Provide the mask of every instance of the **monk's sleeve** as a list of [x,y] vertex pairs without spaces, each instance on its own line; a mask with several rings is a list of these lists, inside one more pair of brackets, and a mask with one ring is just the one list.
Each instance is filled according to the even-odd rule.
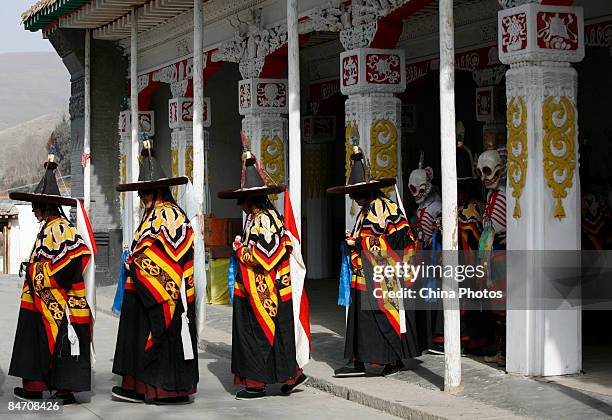
[[259,216],[249,235],[250,241],[248,245],[237,250],[236,254],[239,261],[246,265],[257,266],[261,266],[265,271],[269,271],[276,267],[286,253],[291,252],[292,246],[291,241],[287,235],[283,233],[281,227],[275,224],[271,216],[264,214]]

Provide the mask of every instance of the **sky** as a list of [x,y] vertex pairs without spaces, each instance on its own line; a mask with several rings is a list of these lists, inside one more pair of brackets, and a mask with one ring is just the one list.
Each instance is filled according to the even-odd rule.
[[35,0],[0,0],[0,53],[15,52],[54,51],[51,45],[47,40],[43,39],[41,31],[35,32],[25,31],[21,22],[21,14],[37,1]]

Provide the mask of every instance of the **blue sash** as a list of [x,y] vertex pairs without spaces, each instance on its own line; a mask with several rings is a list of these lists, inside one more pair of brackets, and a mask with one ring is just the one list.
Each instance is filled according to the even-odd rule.
[[230,304],[233,304],[234,292],[235,283],[235,279],[238,267],[238,262],[235,253],[231,253],[228,269],[228,275],[227,280],[230,297]]
[[129,250],[124,250],[121,257],[121,264],[119,277],[117,285],[116,293],[114,299],[112,307],[112,311],[115,315],[119,316],[121,312],[121,309],[123,301],[127,276],[126,270],[125,266],[126,260],[129,254]]
[[350,258],[350,251],[344,240],[341,244],[341,251],[342,259],[341,263],[339,284],[338,305],[346,307],[350,305],[351,301],[350,291],[352,275],[353,273]]

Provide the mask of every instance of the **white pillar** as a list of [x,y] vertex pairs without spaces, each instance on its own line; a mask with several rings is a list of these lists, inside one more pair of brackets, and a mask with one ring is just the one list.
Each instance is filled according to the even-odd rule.
[[[511,66],[506,75],[507,117],[508,136],[507,235],[508,263],[507,280],[510,293],[508,297],[506,368],[508,372],[534,376],[573,374],[580,372],[582,360],[581,307],[567,305],[555,310],[541,307],[542,297],[550,296],[550,285],[545,280],[550,277],[551,250],[581,250],[581,232],[580,184],[578,168],[577,72],[569,65],[584,58],[584,25],[582,8],[536,4],[532,3],[499,11],[498,17],[500,62]],[[581,255],[564,252],[561,261],[554,261],[556,266],[562,265],[579,267]],[[542,251],[547,251],[547,260],[542,261]]]
[[295,218],[298,235],[301,235],[301,135],[300,126],[301,122],[300,111],[300,83],[298,21],[298,15],[297,0],[287,0],[287,22],[288,56],[288,81],[289,103],[289,185],[290,197]]
[[[131,159],[133,142],[132,141],[132,130],[131,111],[128,110],[120,112],[118,121],[119,146],[119,159],[120,163],[119,174],[120,184],[131,182]],[[134,197],[130,194],[120,194],[120,200],[122,219],[123,243],[124,249],[128,248],[131,244],[135,227],[134,222],[139,223],[139,220],[135,220],[133,216],[133,206],[132,201]],[[154,111],[139,111],[138,121],[143,121],[145,124],[138,124],[139,128],[138,133],[151,137],[155,134],[154,129],[155,124],[154,121],[155,116]]]
[[[187,176],[193,184],[193,166],[194,162],[193,153],[193,121],[194,97],[175,97],[169,100],[168,107],[168,120],[171,131],[171,173],[173,177],[180,176]],[[202,126],[206,128],[211,126],[211,107],[210,98],[204,98],[203,107],[203,117]],[[204,154],[204,173],[203,177],[204,181],[203,213],[206,214],[207,204],[208,187],[206,184],[206,174],[209,169],[205,149]],[[186,208],[187,202],[184,185],[173,188],[173,193],[182,207]],[[204,148],[206,148],[208,134],[205,129],[203,132],[203,139]]]
[[[402,190],[401,163],[401,100],[394,95],[404,91],[406,84],[405,57],[403,50],[359,48],[340,53],[341,92],[348,96],[345,105],[345,171],[348,178],[350,167],[350,155],[353,143],[359,145],[370,164],[371,175],[375,178],[396,178],[400,195]],[[358,210],[357,205],[346,195],[346,229],[353,227]],[[393,200],[397,200],[395,189],[391,187],[384,190]]]
[[[453,0],[440,0],[439,5],[440,51],[440,102],[441,136],[441,155],[442,213],[444,264],[456,264],[458,260],[457,223],[456,152],[455,117],[454,33]],[[460,325],[458,298],[444,298],[444,334],[445,368],[444,388],[446,392],[451,392],[461,385]],[[457,284],[453,278],[444,278],[444,288],[450,290],[457,290]]]
[[[138,92],[138,44],[137,40],[138,30],[138,16],[137,7],[132,8],[131,23],[130,50],[130,101],[131,119],[131,152],[129,157],[128,178],[131,182],[137,182],[139,174],[139,162],[138,157],[140,152],[139,147],[139,115]],[[138,226],[139,220],[140,201],[136,192],[132,192],[132,213],[133,227]]]
[[91,64],[90,60],[91,40],[90,30],[86,28],[85,35],[84,92],[84,128],[83,151],[83,159],[84,163],[83,174],[83,193],[85,210],[90,214],[91,194],[91,164],[90,160],[91,126]]
[[203,83],[203,0],[194,0],[194,36],[193,59],[193,151],[193,182],[198,215],[191,221],[196,235],[194,243],[194,278],[196,285],[196,309],[198,334],[202,334],[205,314],[205,293],[206,283],[205,260],[205,247],[203,233],[203,218],[202,213],[204,198],[204,175],[205,171],[204,152],[204,106]]
[[[132,203],[132,198],[131,194],[122,194],[120,196],[120,204],[122,219],[122,244],[124,249],[130,248],[129,247],[133,238]],[[119,151],[120,155],[119,183],[125,183],[129,182],[128,173],[129,159],[131,148],[131,138],[130,133],[122,133],[120,129]],[[129,111],[126,111],[128,115],[120,115],[119,121],[121,125],[122,118],[129,118]]]
[[[288,162],[287,155],[287,141],[288,121],[286,117],[288,110],[287,101],[288,79],[247,79],[239,81],[239,113],[244,116],[241,126],[250,143],[250,149],[254,154],[268,178],[266,182],[274,184],[286,183]],[[278,210],[283,214],[283,194],[270,197]],[[291,155],[294,160],[295,155]]]

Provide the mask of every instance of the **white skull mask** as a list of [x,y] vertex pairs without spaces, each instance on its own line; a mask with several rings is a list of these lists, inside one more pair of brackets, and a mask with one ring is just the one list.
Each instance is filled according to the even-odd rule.
[[502,175],[502,162],[499,153],[495,150],[486,150],[478,157],[477,171],[478,175],[481,179],[487,189],[497,189]]
[[427,167],[423,169],[416,169],[412,171],[409,177],[409,187],[410,191],[414,198],[416,203],[418,204],[422,203],[429,194],[432,188],[433,170],[431,167]]

